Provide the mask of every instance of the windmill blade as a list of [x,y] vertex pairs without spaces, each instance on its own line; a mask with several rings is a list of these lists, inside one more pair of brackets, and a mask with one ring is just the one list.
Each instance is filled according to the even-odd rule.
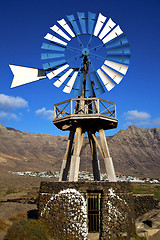
[[130,55],[107,55],[106,59],[109,60],[119,62],[117,63],[129,64],[130,60]]
[[112,47],[116,47],[126,44],[128,44],[128,42],[127,38],[125,34],[123,34],[121,35],[116,38],[105,44],[105,46],[107,49]]
[[12,88],[19,86],[36,81],[46,78],[46,75],[45,70],[33,68],[28,67],[24,67],[10,64],[11,71],[13,72],[14,77],[12,82],[11,87]]
[[62,84],[67,78],[73,70],[74,69],[69,69],[65,74],[60,77],[57,81],[53,83],[55,86],[59,88]]
[[105,44],[111,40],[122,34],[124,32],[120,29],[119,25],[109,33],[109,34],[101,41]]
[[41,56],[42,61],[43,60],[57,58],[62,58],[63,57],[64,59],[65,55],[64,54],[50,53],[42,53]]
[[67,17],[73,27],[74,30],[77,35],[80,35],[81,33],[75,19],[74,15],[72,14],[73,15],[68,15]]
[[85,15],[82,11],[82,13],[78,12],[77,13],[81,27],[83,35],[84,34],[88,33],[86,31]]
[[100,12],[98,18],[94,31],[94,36],[96,36],[100,33],[99,32],[101,29],[106,19],[105,15],[104,17]]
[[65,47],[61,46],[51,45],[52,44],[43,43],[41,47],[43,49],[48,50],[61,51],[65,51]]
[[81,73],[78,79],[75,91],[74,90],[74,95],[79,96],[83,95],[82,94],[83,80],[83,73]]
[[114,88],[115,84],[111,81],[101,69],[98,69],[97,72],[102,81],[109,92],[112,88]]
[[42,61],[43,60],[47,59],[60,58],[65,57],[65,55],[64,54],[60,54],[48,53],[42,53],[41,56]]
[[124,76],[120,74],[111,69],[104,65],[101,67],[105,72],[106,72],[108,76],[114,80],[118,85],[120,81],[121,81],[123,77]]
[[47,77],[50,79],[54,78],[56,76],[60,73],[62,72],[70,66],[67,64],[66,64],[61,67],[47,74]]
[[106,36],[108,32],[109,34],[109,31],[117,24],[113,22],[111,18],[110,18],[104,27],[102,31],[99,36],[100,39],[104,38],[105,34]]
[[97,75],[95,71],[91,73],[91,78],[95,85],[95,88],[94,88],[97,94],[99,95],[105,92],[105,91]]
[[72,39],[70,38],[59,28],[55,25],[49,28],[51,29],[58,34],[64,38],[69,41]]
[[118,47],[110,48],[112,49],[107,49],[107,53],[108,55],[111,54],[109,55],[114,54],[130,54],[130,47],[127,43],[127,45],[122,45]]
[[93,89],[91,81],[90,76],[88,73],[86,76],[86,80],[85,93],[85,97],[93,97],[94,96]]
[[44,38],[50,41],[58,43],[66,46],[67,44],[67,43],[52,35],[48,33],[47,34]]
[[67,33],[68,31],[69,35],[72,35],[70,36],[75,37],[75,35],[64,19],[60,19],[62,20],[57,21],[66,31]]
[[92,35],[93,31],[93,29],[95,22],[96,18],[96,14],[89,12],[88,13],[88,33]]
[[123,74],[124,75],[125,75],[128,69],[128,66],[126,65],[121,64],[106,60],[104,63],[106,65],[112,68],[113,69],[114,69],[119,72]]
[[64,59],[61,60],[52,62],[44,63],[43,66],[44,70],[46,70],[51,69],[66,63],[66,60]]
[[70,93],[72,89],[73,86],[78,74],[78,71],[74,72],[74,74],[72,76],[63,90],[63,92],[68,93]]

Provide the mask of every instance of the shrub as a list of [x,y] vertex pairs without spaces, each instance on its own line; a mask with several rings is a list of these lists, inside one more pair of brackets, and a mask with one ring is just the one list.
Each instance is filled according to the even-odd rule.
[[6,230],[10,225],[7,221],[2,218],[0,218],[0,232],[6,231]]
[[5,240],[49,240],[49,234],[48,230],[44,224],[39,220],[19,220],[21,221],[14,222],[10,228],[9,228],[5,237]]

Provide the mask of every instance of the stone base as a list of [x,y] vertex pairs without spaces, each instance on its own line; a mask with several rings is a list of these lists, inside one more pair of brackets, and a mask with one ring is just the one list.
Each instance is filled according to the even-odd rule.
[[100,207],[100,226],[99,235],[97,232],[98,239],[104,240],[111,239],[130,239],[130,237],[134,235],[135,231],[134,212],[134,206],[130,183],[122,182],[114,183],[116,182],[92,181],[79,181],[77,182],[41,182],[38,206],[38,213],[40,218],[44,219],[47,223],[54,238],[55,239],[72,239],[76,240],[80,239],[83,240],[87,239],[88,230],[87,219],[87,205],[86,207],[87,193],[90,192],[101,192]]

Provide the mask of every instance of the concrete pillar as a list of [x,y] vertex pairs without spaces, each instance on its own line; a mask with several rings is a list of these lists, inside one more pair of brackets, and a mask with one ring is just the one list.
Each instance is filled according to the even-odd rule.
[[104,161],[106,169],[106,171],[108,175],[109,181],[112,182],[117,182],[116,176],[113,164],[112,159],[110,156],[109,149],[107,144],[106,137],[104,131],[104,129],[99,129],[100,138],[103,150],[104,156]]

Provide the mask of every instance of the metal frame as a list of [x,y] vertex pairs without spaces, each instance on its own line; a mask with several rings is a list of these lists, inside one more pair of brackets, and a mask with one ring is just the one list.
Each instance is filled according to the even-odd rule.
[[[91,192],[87,193],[87,220],[88,228],[89,232],[99,232],[100,234],[101,226],[101,206],[100,208],[101,202],[101,194],[103,193],[97,192]],[[96,222],[94,221],[96,218]]]

